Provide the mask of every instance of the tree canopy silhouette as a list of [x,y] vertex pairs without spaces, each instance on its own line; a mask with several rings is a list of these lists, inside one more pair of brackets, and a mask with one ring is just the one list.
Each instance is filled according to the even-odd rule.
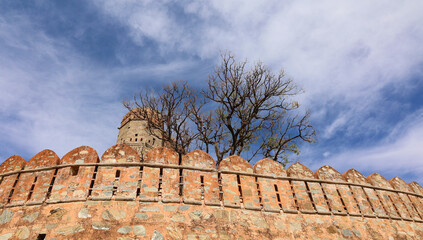
[[299,142],[315,142],[316,133],[309,120],[310,114],[308,110],[300,112],[299,103],[292,98],[302,92],[291,79],[287,78],[282,70],[278,73],[273,72],[260,61],[247,69],[247,60],[238,62],[232,54],[222,54],[221,59],[221,64],[217,66],[213,73],[209,75],[207,87],[201,90],[195,90],[186,82],[181,81],[175,82],[163,87],[159,92],[144,90],[131,101],[124,101],[124,106],[130,110],[134,108],[142,109],[138,112],[147,122],[147,130],[181,155],[193,148],[199,148],[208,153],[216,155],[218,164],[226,157],[232,155],[239,155],[250,161],[259,157],[272,159],[285,165],[289,162],[288,156],[292,153],[299,154]]

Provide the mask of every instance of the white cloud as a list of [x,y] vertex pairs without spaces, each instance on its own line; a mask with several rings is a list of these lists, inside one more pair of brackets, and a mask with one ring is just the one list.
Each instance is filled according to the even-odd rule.
[[343,126],[347,121],[346,117],[342,115],[341,116],[335,119],[331,124],[327,126],[322,135],[323,138],[329,138],[333,136],[340,126]]
[[[364,173],[369,173],[378,172],[388,179],[398,176],[407,181],[416,181],[423,182],[423,177],[420,175],[423,170],[423,163],[422,159],[423,153],[423,123],[423,108],[415,114],[414,114],[392,128],[391,134],[375,145],[354,149],[347,149],[336,154],[324,154],[326,158],[322,161],[312,161],[309,159],[307,164],[311,169],[315,170],[322,166],[327,164],[333,167],[342,173],[351,168],[354,168]],[[418,179],[414,179],[417,175]]]
[[[324,1],[223,1],[183,1],[181,5],[173,1],[167,1],[163,4],[155,1],[96,1],[97,5],[111,16],[116,18],[131,29],[134,41],[142,42],[146,37],[157,41],[164,54],[175,49],[206,58],[214,58],[222,50],[229,49],[241,57],[247,57],[255,60],[259,58],[275,68],[285,67],[289,75],[294,77],[307,92],[302,100],[318,109],[335,101],[347,106],[352,106],[350,115],[370,109],[353,105],[359,104],[373,105],[379,98],[379,91],[388,84],[402,82],[416,72],[416,68],[423,60],[423,23],[423,16],[419,11],[423,6],[423,2],[411,1],[400,4],[393,2],[379,1],[365,2],[328,0]],[[173,10],[174,5],[183,9],[185,16]]]
[[[0,73],[0,142],[4,142],[14,147],[16,152],[0,153],[0,162],[13,154],[19,154],[24,156],[27,160],[41,150],[48,148],[62,156],[73,148],[82,145],[88,145],[97,150],[100,156],[109,147],[116,143],[117,127],[126,111],[121,104],[122,98],[131,97],[140,89],[127,86],[134,85],[133,79],[137,79],[137,84],[147,79],[151,85],[155,81],[160,81],[164,78],[193,67],[195,62],[188,60],[172,61],[161,64],[152,63],[146,64],[112,68],[104,68],[79,53],[63,38],[54,38],[47,35],[42,27],[25,16],[15,16],[0,17]],[[129,89],[135,92],[122,92]]]
[[[0,47],[0,114],[1,118],[0,129],[0,141],[5,142],[15,147],[19,152],[9,153],[24,155],[27,159],[46,148],[50,148],[61,156],[73,148],[84,144],[93,146],[102,154],[106,147],[105,142],[112,146],[117,131],[109,126],[113,123],[115,127],[119,122],[120,116],[109,115],[107,111],[116,112],[122,109],[121,114],[124,112],[119,101],[110,102],[106,99],[116,98],[119,90],[114,82],[106,78],[106,72],[96,69],[82,56],[76,54],[66,42],[55,40],[49,37],[36,25],[32,23],[23,15],[6,18],[0,17],[0,39],[2,43]],[[6,153],[1,153],[1,160],[7,159]],[[108,141],[98,140],[103,138]]]
[[[108,144],[113,145],[116,132],[111,126],[116,126],[125,110],[119,104],[120,85],[125,77],[139,75],[168,76],[194,66],[198,58],[216,61],[220,50],[231,50],[240,58],[259,59],[276,69],[282,67],[307,91],[299,101],[313,110],[313,119],[322,125],[321,137],[329,139],[341,130],[346,135],[374,134],[389,127],[380,116],[368,117],[374,113],[399,109],[402,103],[385,103],[380,92],[384,87],[393,85],[396,91],[406,93],[411,90],[409,79],[420,71],[418,66],[423,62],[423,16],[420,12],[423,6],[421,1],[396,2],[376,1],[367,2],[347,1],[223,1],[138,1],[134,0],[108,1],[95,0],[96,6],[109,18],[113,18],[128,28],[133,42],[140,45],[157,44],[162,58],[181,52],[187,57],[177,62],[170,60],[161,65],[154,64],[108,69],[93,65],[64,41],[53,39],[44,34],[42,27],[23,17],[16,16],[13,20],[0,17],[0,112],[5,119],[0,126],[0,132],[4,133],[2,141],[8,141],[33,153],[49,146],[62,155],[71,148],[83,144],[89,144],[102,153]],[[342,153],[327,151],[324,155],[325,161],[339,168],[353,167],[388,171],[393,167],[405,172],[409,169],[420,169],[418,133],[423,133],[423,126],[416,121],[423,118],[415,114],[404,121],[385,141],[377,142],[373,147],[346,150]],[[398,165],[400,155],[406,162],[407,169]],[[117,58],[125,59],[125,54],[117,53]],[[323,165],[314,159],[313,164]]]

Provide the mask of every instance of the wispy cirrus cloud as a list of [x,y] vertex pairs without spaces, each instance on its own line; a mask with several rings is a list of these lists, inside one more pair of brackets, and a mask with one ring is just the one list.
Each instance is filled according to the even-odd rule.
[[[74,147],[84,144],[98,145],[93,139],[98,138],[98,134],[114,139],[110,131],[102,131],[111,119],[106,113],[108,108],[117,109],[119,103],[103,103],[105,97],[117,97],[112,90],[116,89],[112,81],[101,81],[101,75],[95,67],[90,65],[84,57],[74,53],[71,47],[64,42],[58,41],[48,36],[27,18],[22,16],[10,16],[6,18],[0,18],[0,38],[2,43],[0,47],[0,102],[1,124],[0,129],[2,142],[6,142],[1,151],[2,160],[13,154],[21,154],[27,159],[45,148],[50,148],[62,155]],[[96,118],[102,121],[88,121]],[[12,144],[15,148],[7,149]],[[20,152],[11,152],[12,149]]]
[[[17,151],[30,156],[47,146],[62,155],[71,148],[83,144],[91,145],[101,153],[115,141],[116,127],[125,111],[119,104],[122,99],[127,98],[148,85],[157,88],[167,82],[183,79],[200,87],[218,61],[219,51],[231,50],[240,59],[261,60],[275,70],[284,67],[288,76],[293,78],[306,92],[298,98],[304,107],[312,109],[312,120],[319,133],[319,143],[303,147],[303,153],[298,157],[313,167],[327,163],[341,170],[351,167],[364,171],[378,171],[384,174],[395,174],[390,169],[396,168],[409,179],[421,170],[418,160],[420,139],[420,112],[423,106],[423,75],[421,68],[423,61],[423,16],[420,12],[423,2],[413,1],[400,3],[381,1],[364,2],[324,0],[319,2],[275,1],[246,2],[242,1],[137,1],[133,0],[113,1],[92,0],[87,3],[77,2],[47,4],[35,3],[25,9],[11,3],[1,9],[0,26],[0,140],[4,145],[0,150],[0,157],[4,159]],[[399,166],[399,155],[408,163]]]
[[0,131],[0,141],[3,143],[0,148],[0,157],[1,161],[14,154],[23,155],[27,160],[38,152],[49,147],[61,156],[73,148],[82,145],[88,145],[94,147],[100,155],[109,147],[115,144],[118,126],[125,110],[121,104],[122,99],[132,96],[143,87],[143,82],[148,82],[152,86],[164,84],[170,75],[195,67],[193,62],[188,60],[144,64],[126,65],[122,67],[113,67],[103,66],[92,59],[90,55],[83,55],[76,49],[72,43],[61,37],[57,38],[47,33],[48,29],[33,22],[31,17],[24,14],[8,14],[0,18]]
[[[423,147],[423,109],[409,116],[403,121],[392,128],[389,135],[376,143],[372,146],[365,146],[357,148],[348,148],[347,146],[340,152],[332,154],[326,151],[320,158],[321,161],[309,161],[308,164],[312,170],[316,170],[321,166],[328,163],[342,173],[351,168],[356,169],[367,175],[377,172],[382,173],[385,178],[389,179],[396,176],[399,176],[408,182],[413,181],[423,182],[423,178],[420,173],[423,171],[423,163],[422,159],[423,153],[422,145]],[[320,156],[313,156],[318,158]]]

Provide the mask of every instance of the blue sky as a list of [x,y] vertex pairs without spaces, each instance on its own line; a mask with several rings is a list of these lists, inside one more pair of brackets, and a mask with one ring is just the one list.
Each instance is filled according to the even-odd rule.
[[377,171],[388,179],[398,176],[409,182],[415,180],[423,184],[423,26],[423,1],[374,1],[368,2],[346,1],[151,1],[8,1],[0,1],[0,162],[15,154],[19,154],[27,160],[43,149],[53,149],[60,157],[79,145],[90,145],[101,155],[107,148],[115,144],[119,124],[126,110],[121,104],[122,99],[130,98],[142,88],[151,87],[157,89],[167,83],[178,80],[185,80],[197,87],[204,87],[208,75],[218,63],[220,51],[229,50],[241,60],[247,58],[253,63],[259,59],[276,71],[282,68],[306,92],[297,98],[303,108],[311,108],[313,124],[318,132],[318,143],[302,146],[298,159],[313,170],[328,163],[342,173],[350,168],[354,168],[367,175]]

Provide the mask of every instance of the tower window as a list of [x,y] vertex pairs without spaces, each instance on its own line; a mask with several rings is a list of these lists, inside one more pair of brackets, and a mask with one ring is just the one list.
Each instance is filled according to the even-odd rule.
[[135,134],[135,136],[138,136],[138,134]]
[[132,141],[132,138],[130,138],[130,141]]
[[75,176],[78,175],[79,170],[79,166],[72,166],[71,169],[71,176]]
[[135,138],[136,143],[137,142],[137,138]]
[[140,142],[144,141],[143,140],[143,138],[140,138]]

